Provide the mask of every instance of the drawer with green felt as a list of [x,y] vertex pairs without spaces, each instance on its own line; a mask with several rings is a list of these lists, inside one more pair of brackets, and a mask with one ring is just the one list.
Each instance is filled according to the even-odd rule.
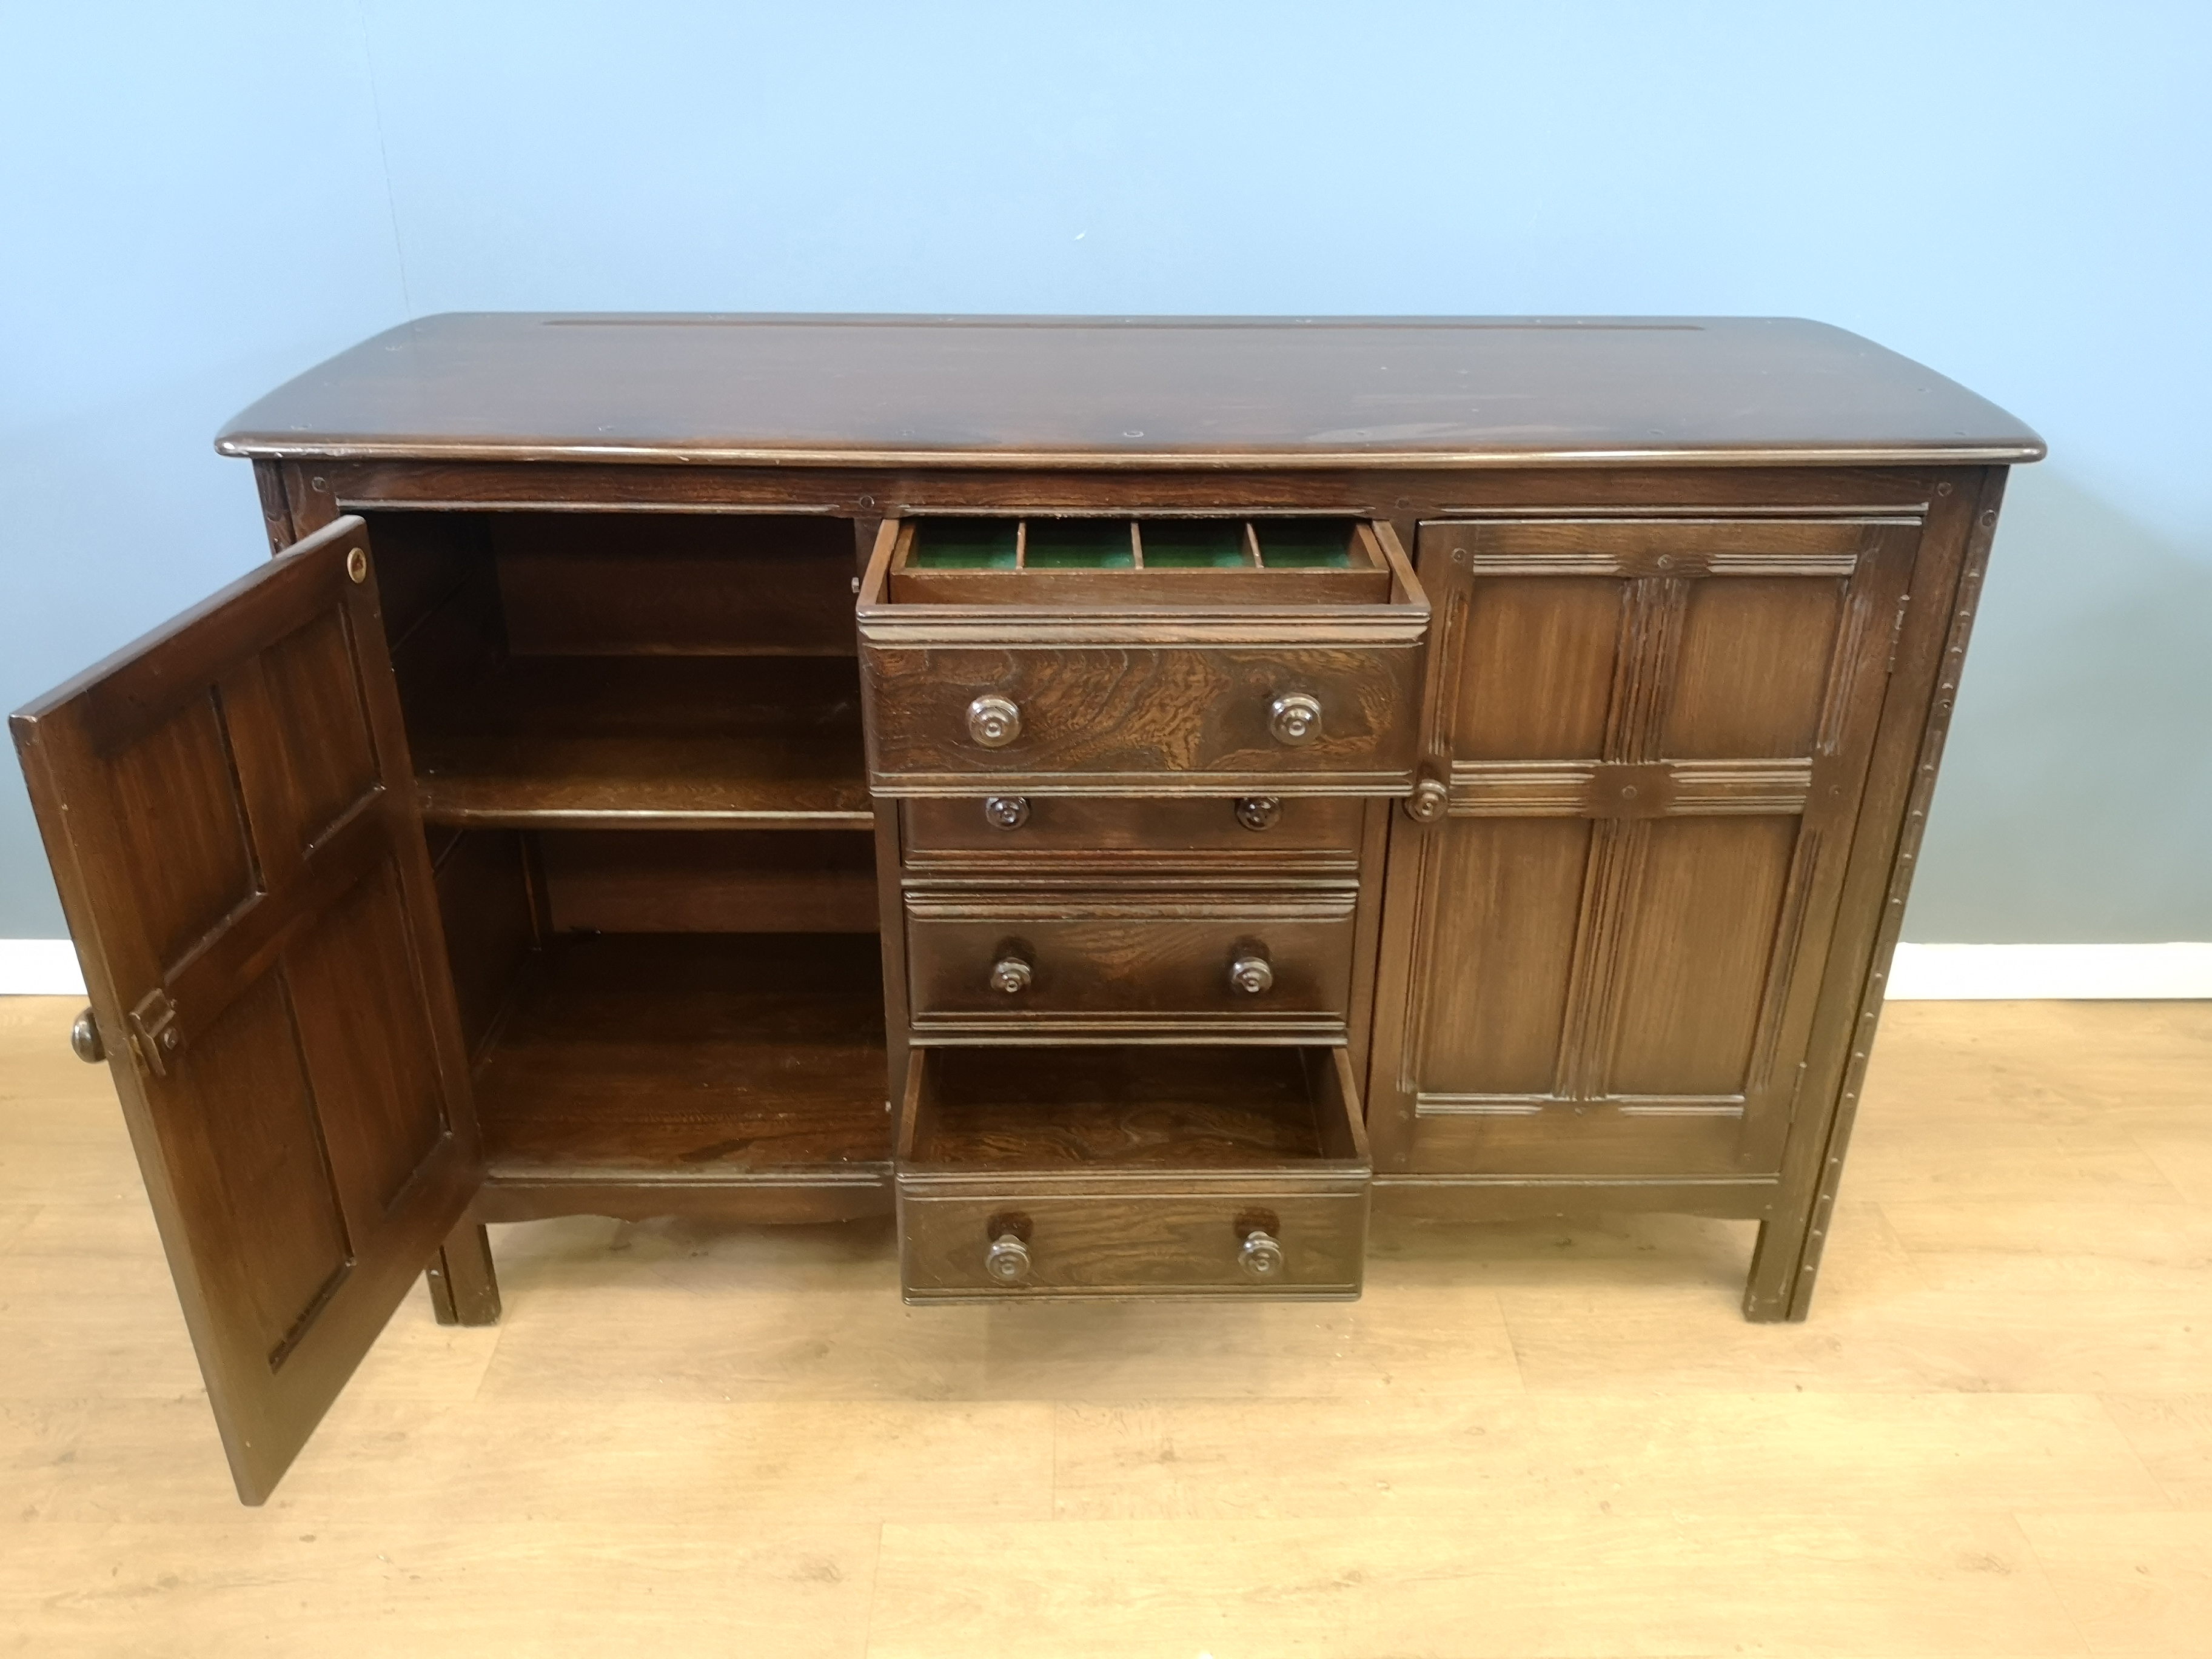
[[1036,793],[1109,794],[1405,793],[1412,790],[1428,604],[1388,523],[1340,517],[1260,520],[1037,518],[886,520],[856,606],[871,786],[879,795],[973,794],[978,784],[1022,786]]

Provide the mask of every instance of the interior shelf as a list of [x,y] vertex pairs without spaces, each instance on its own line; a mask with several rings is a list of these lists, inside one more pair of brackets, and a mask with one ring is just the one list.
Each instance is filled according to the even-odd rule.
[[886,1165],[890,1155],[879,948],[875,935],[873,934],[598,935],[563,939],[532,959],[477,1072],[474,1093],[492,1180],[613,1179],[706,1182],[776,1172]]
[[865,779],[856,663],[849,656],[512,656],[473,688],[424,712],[411,738],[423,817],[432,823],[475,827],[870,829],[874,822]]

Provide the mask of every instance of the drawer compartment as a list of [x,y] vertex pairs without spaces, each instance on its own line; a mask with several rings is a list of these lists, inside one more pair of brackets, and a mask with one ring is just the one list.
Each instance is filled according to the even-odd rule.
[[1293,897],[1204,902],[1150,896],[1120,897],[1079,895],[1048,909],[1032,899],[998,901],[983,896],[908,893],[907,899],[909,994],[915,1031],[1005,1036],[1237,1034],[1339,1037],[1346,1026],[1357,892],[1347,889]]
[[1383,604],[1389,600],[1395,574],[1376,526],[1354,519],[1322,517],[1126,519],[1115,517],[1053,516],[1036,518],[926,518],[902,521],[895,532],[886,574],[887,598],[898,604],[1093,606],[1111,605]]
[[915,1050],[901,1117],[896,1172],[902,1289],[908,1301],[1071,1296],[1226,1295],[1352,1298],[1361,1290],[1371,1169],[1356,1088],[1343,1049],[1310,1047],[1121,1046],[1051,1048],[951,1048]]
[[1191,854],[1235,854],[1239,861],[1293,856],[1309,862],[1357,862],[1365,807],[1359,799],[1344,796],[1124,797],[977,795],[913,799],[901,804],[904,854],[911,863],[979,854],[995,860],[1033,854],[1100,853],[1170,858]]
[[1261,520],[1063,518],[885,520],[856,605],[871,778],[878,794],[959,795],[1017,781],[1062,794],[1405,793],[1412,789],[1428,602],[1389,524],[1340,516]]
[[1410,792],[1417,750],[1420,657],[1418,645],[1033,646],[1005,644],[971,647],[866,647],[863,660],[871,774],[879,792],[897,794],[971,793],[979,781],[1020,780],[1064,793],[1128,793],[1184,783],[1191,793],[1295,787],[1383,793]]

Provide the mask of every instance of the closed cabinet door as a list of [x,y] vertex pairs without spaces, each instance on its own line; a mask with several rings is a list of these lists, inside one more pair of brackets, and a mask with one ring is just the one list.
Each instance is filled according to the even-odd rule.
[[465,1063],[364,526],[347,517],[13,718],[10,724],[90,993],[94,1023],[113,1076],[239,1492],[249,1504],[264,1498],[474,1195],[482,1171]]
[[1526,520],[1427,524],[1419,535],[1419,569],[1440,620],[1430,690],[1429,781],[1393,827],[1389,883],[1400,994],[1383,996],[1370,1109],[1378,1170],[1537,1180],[1766,1177],[1778,1167],[1920,527],[1913,520]]

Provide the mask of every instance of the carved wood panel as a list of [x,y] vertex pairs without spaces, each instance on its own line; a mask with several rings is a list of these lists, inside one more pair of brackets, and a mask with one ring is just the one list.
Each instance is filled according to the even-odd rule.
[[347,518],[15,717],[14,731],[158,1222],[241,1497],[260,1502],[465,1209],[477,1185],[478,1159],[465,1055],[363,525]]
[[1912,520],[1662,520],[1544,519],[1427,524],[1419,535],[1420,573],[1440,617],[1428,765],[1449,786],[1445,811],[1431,825],[1401,823],[1393,842],[1394,892],[1414,908],[1404,1026],[1384,1041],[1376,1092],[1395,1091],[1398,1133],[1380,1135],[1393,1167],[1444,1175],[1738,1176],[1777,1170],[1814,993],[1811,968],[1826,936],[1918,532]]

